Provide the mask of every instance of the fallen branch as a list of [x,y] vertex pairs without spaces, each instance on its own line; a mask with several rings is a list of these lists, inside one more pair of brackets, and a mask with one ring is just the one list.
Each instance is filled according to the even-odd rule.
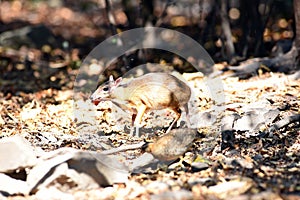
[[[261,58],[254,58],[247,60],[243,62],[238,66],[229,66],[223,70],[225,71],[230,70],[234,72],[233,74],[229,75],[230,76],[237,76],[240,78],[248,78],[252,76],[257,75],[259,69],[263,69],[268,71],[277,72],[289,73],[290,74],[296,72],[296,73],[300,70],[297,67],[296,61],[297,57],[297,49],[294,44],[290,51],[285,54],[272,58],[267,57]],[[299,75],[295,75],[292,79],[296,79],[299,78]]]
[[140,142],[140,143],[128,145],[124,145],[119,147],[108,150],[102,151],[101,154],[105,154],[107,155],[116,153],[124,151],[131,150],[139,149],[146,143],[144,142]]
[[271,126],[268,131],[270,132],[274,132],[274,131],[287,126],[288,125],[294,122],[300,121],[300,114],[295,114],[297,115],[288,116],[278,121]]

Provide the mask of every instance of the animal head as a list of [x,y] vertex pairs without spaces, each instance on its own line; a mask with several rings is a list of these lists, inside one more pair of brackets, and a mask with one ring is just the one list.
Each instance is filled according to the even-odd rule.
[[122,80],[122,77],[120,77],[117,79],[115,81],[112,75],[110,75],[109,79],[110,80],[105,83],[97,88],[95,92],[90,96],[90,100],[96,105],[101,101],[109,99],[111,94],[120,84]]

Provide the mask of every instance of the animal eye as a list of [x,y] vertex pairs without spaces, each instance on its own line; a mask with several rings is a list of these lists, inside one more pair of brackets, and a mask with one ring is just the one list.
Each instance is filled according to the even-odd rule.
[[109,88],[107,86],[103,88],[103,92],[104,90],[105,92],[109,90]]

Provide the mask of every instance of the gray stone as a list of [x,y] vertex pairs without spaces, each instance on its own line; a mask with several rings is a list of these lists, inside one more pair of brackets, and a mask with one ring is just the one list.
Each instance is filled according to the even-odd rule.
[[25,194],[28,194],[29,192],[29,188],[28,184],[24,181],[14,179],[9,176],[8,176],[4,174],[0,173],[0,195],[1,193],[4,195]]
[[44,188],[37,192],[35,196],[37,200],[38,199],[49,200],[58,199],[71,200],[75,200],[74,196],[71,194],[65,193],[54,187],[49,187],[51,188]]
[[152,194],[150,199],[153,200],[180,200],[184,199],[186,200],[193,199],[193,195],[192,192],[185,190],[179,190],[177,191],[170,191],[158,194],[153,195]]
[[258,109],[254,109],[250,110],[244,114],[241,118],[236,120],[233,127],[235,130],[246,131],[258,131],[259,129],[262,125],[266,125],[272,122],[278,115],[280,111],[276,109],[270,109],[256,108]]
[[214,180],[211,178],[195,178],[197,179],[189,180],[188,179],[188,184],[191,186],[199,184],[203,185],[207,185],[211,183],[214,183]]
[[149,193],[156,194],[163,192],[169,189],[169,188],[168,184],[167,184],[163,182],[155,181],[156,182],[152,182],[145,186],[146,189]]
[[128,171],[125,165],[114,159],[106,155],[95,152],[78,150],[70,148],[62,148],[44,155],[41,160],[29,173],[27,177],[27,181],[32,192],[36,192],[42,189],[47,188],[54,183],[65,184],[69,185],[70,189],[76,188],[77,189],[91,189],[111,185],[115,183],[124,183],[128,181]]
[[207,163],[201,162],[194,162],[191,164],[193,171],[199,171],[204,170],[210,167],[209,166]]
[[7,173],[12,172],[18,169],[22,169],[34,166],[37,162],[37,159],[34,151],[33,148],[27,140],[20,136],[16,135],[15,136],[9,137],[4,138],[0,140],[0,172],[4,172]]

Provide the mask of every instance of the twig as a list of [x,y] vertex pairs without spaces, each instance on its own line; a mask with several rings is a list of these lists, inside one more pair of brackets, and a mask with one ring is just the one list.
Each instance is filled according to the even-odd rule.
[[20,121],[17,119],[10,113],[9,112],[4,106],[3,108],[3,112],[16,123],[17,123]]
[[300,114],[296,114],[296,115],[289,116],[282,119],[278,121],[271,126],[268,131],[271,132],[272,132],[279,129],[284,127],[294,122],[300,121]]
[[119,147],[108,150],[102,151],[101,154],[105,154],[107,155],[116,153],[124,151],[138,149],[142,147],[145,143],[146,142],[140,142],[140,143],[128,145],[124,145]]

